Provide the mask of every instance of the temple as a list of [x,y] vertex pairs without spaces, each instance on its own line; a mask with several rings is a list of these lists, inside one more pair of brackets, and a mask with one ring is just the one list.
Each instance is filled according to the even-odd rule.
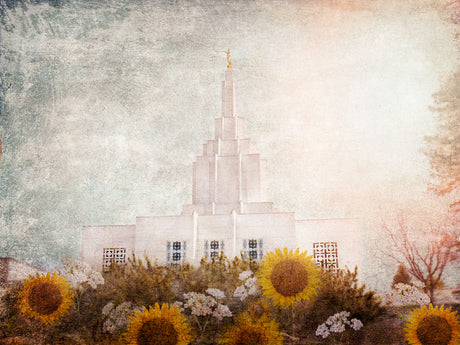
[[257,151],[255,145],[246,135],[244,118],[239,116],[236,105],[236,88],[230,58],[222,85],[222,115],[215,120],[215,137],[203,144],[203,152],[193,164],[193,188],[191,204],[184,205],[181,216],[139,216],[133,225],[105,226],[84,226],[82,233],[81,259],[99,270],[106,270],[112,263],[125,264],[131,254],[158,260],[159,264],[176,265],[185,262],[197,265],[202,258],[212,259],[222,253],[228,257],[242,256],[255,260],[261,260],[265,252],[284,247],[295,249],[307,250],[318,264],[325,268],[362,267],[361,220],[356,218],[295,220],[295,212],[281,212],[274,207],[273,203],[266,200],[265,185],[265,162]]

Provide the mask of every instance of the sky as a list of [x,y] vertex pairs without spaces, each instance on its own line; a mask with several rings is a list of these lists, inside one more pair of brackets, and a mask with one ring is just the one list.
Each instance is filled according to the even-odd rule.
[[226,62],[224,50],[231,49],[234,77],[237,81],[238,115],[246,119],[248,137],[257,142],[262,158],[267,159],[268,197],[281,211],[296,211],[296,219],[313,218],[360,217],[366,227],[367,255],[373,256],[373,242],[382,232],[378,221],[403,209],[416,207],[432,197],[426,192],[430,174],[424,137],[435,132],[435,115],[429,109],[442,83],[458,66],[458,51],[454,39],[455,29],[446,19],[439,2],[382,0],[268,1],[169,1],[64,0],[51,2],[20,2],[4,11],[1,32],[2,111],[0,136],[3,143],[3,160],[1,168],[1,256],[9,256],[39,264],[55,265],[66,256],[79,256],[82,225],[133,224],[136,216],[180,214],[182,205],[191,202],[192,163],[202,150],[202,144],[213,136],[214,118],[221,116],[221,88]]

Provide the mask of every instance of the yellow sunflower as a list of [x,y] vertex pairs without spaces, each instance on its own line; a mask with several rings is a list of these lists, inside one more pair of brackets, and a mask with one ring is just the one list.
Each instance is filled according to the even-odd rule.
[[169,307],[168,304],[162,304],[161,309],[157,302],[154,307],[150,306],[148,311],[144,306],[142,312],[135,311],[135,316],[130,317],[130,324],[127,333],[128,340],[130,345],[156,345],[160,344],[167,345],[188,345],[192,340],[190,333],[190,327],[185,318],[180,312],[178,308],[174,306]]
[[18,294],[19,299],[18,306],[22,313],[28,317],[38,319],[43,323],[52,324],[60,317],[66,314],[73,303],[74,294],[70,286],[65,277],[60,276],[57,274],[52,274],[51,276],[49,272],[45,274],[33,276],[29,276],[29,279],[25,280],[21,289]]
[[438,307],[433,307],[430,303],[429,308],[423,306],[419,309],[415,309],[407,319],[408,323],[405,328],[405,337],[410,345],[430,345],[434,344],[439,345],[460,345],[460,324],[456,312],[451,312],[451,308],[444,309],[444,306]]
[[279,331],[279,326],[277,322],[273,320],[269,320],[267,316],[264,313],[260,318],[256,319],[252,318],[248,313],[244,313],[235,320],[235,324],[227,328],[227,329],[219,339],[218,343],[222,345],[282,345],[283,339]]
[[261,267],[258,273],[259,279],[259,283],[262,287],[264,295],[273,299],[274,303],[283,306],[293,306],[295,301],[310,299],[316,295],[316,288],[319,283],[319,270],[312,260],[312,256],[307,256],[307,251],[300,253],[298,248],[295,252],[284,247],[284,252],[276,248],[275,253],[271,252],[267,253],[264,259],[261,263]]

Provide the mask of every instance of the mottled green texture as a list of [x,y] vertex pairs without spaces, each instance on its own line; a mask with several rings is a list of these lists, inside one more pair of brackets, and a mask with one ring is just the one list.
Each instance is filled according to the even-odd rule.
[[11,2],[2,11],[2,101],[1,136],[4,152],[1,179],[2,242],[0,255],[39,262],[55,263],[67,255],[79,256],[81,229],[82,225],[133,224],[137,215],[157,215],[180,214],[182,204],[190,202],[193,157],[200,154],[204,141],[213,136],[213,119],[220,114],[221,81],[226,63],[224,50],[231,48],[237,91],[239,115],[247,119],[248,135],[259,144],[259,150],[268,161],[269,197],[282,210],[297,212],[298,217],[374,216],[377,208],[425,189],[428,165],[420,150],[424,136],[431,127],[431,114],[427,107],[442,78],[455,64],[456,52],[449,30],[436,9],[427,2],[344,2],[352,5],[339,6],[337,1],[186,1],[57,0],[50,2]]

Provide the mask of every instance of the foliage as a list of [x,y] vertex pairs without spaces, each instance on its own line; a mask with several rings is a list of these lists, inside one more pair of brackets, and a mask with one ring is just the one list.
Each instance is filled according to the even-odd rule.
[[450,21],[455,24],[460,24],[460,0],[447,0],[446,5],[448,12],[450,12]]
[[358,274],[356,266],[353,272],[348,269],[344,270],[330,271],[322,271],[321,282],[317,298],[307,313],[309,319],[315,327],[323,322],[332,314],[338,313],[345,310],[349,312],[352,318],[356,318],[365,323],[373,320],[384,312],[379,297],[372,291],[366,291],[365,284],[360,285],[358,281]]
[[209,260],[202,259],[198,270],[203,272],[205,274],[208,286],[211,287],[220,289],[224,291],[227,296],[232,294],[236,286],[240,284],[239,279],[239,275],[244,271],[250,270],[253,272],[257,271],[258,267],[257,263],[254,261],[236,257],[232,260],[230,260],[221,254],[216,258]]
[[410,275],[405,266],[406,265],[400,264],[396,273],[393,279],[391,287],[394,288],[396,284],[401,283],[405,284],[409,284],[411,283],[411,279]]
[[[236,286],[242,283],[237,279],[240,273],[251,268],[255,270],[256,264],[243,259],[236,258],[232,261],[221,255],[209,261],[202,260],[200,266],[196,267],[187,264],[171,267],[152,263],[148,258],[142,259],[133,256],[126,266],[113,265],[109,272],[104,273],[104,285],[96,285],[96,289],[76,289],[78,305],[73,308],[70,315],[63,320],[57,327],[56,334],[72,331],[80,333],[87,342],[100,342],[106,339],[119,339],[122,333],[126,330],[128,317],[134,314],[134,310],[141,310],[143,306],[147,307],[152,306],[156,303],[181,304],[187,301],[184,295],[191,292],[205,294],[209,288],[221,289],[226,296],[232,297]],[[218,329],[217,324],[221,321],[209,314],[208,329]],[[234,299],[228,298],[215,306],[220,308],[214,311],[216,315],[225,314],[221,304]],[[199,341],[212,343],[212,333],[207,332]],[[132,306],[132,314],[127,313],[126,305]],[[245,308],[245,303],[239,303],[238,308]],[[207,322],[201,318],[198,322]],[[49,338],[50,342],[57,338]]]
[[[450,229],[449,224],[421,224],[414,228],[409,224],[407,217],[400,215],[397,220],[397,225],[392,227],[387,224],[382,225],[390,240],[397,255],[389,253],[388,255],[400,264],[407,265],[408,272],[425,285],[424,290],[429,296],[432,303],[434,302],[434,291],[442,285],[442,278],[446,267],[449,263],[455,260],[455,253],[458,246],[458,241],[456,238],[455,232]],[[425,227],[421,230],[419,227]]]
[[440,91],[433,96],[436,104],[432,109],[437,114],[438,126],[438,133],[425,139],[429,142],[430,149],[427,153],[431,164],[434,181],[431,188],[439,194],[444,194],[459,190],[460,184],[460,83],[460,73],[456,72],[444,82]]
[[[239,258],[231,260],[221,255],[213,260],[203,260],[198,268],[187,264],[176,267],[168,267],[133,257],[125,267],[113,266],[109,272],[104,273],[103,284],[93,284],[94,288],[84,279],[74,287],[77,302],[70,309],[68,314],[52,325],[40,325],[39,321],[26,319],[16,309],[19,286],[10,289],[3,299],[5,310],[1,316],[0,337],[9,338],[19,337],[36,339],[37,344],[126,344],[126,333],[134,319],[146,308],[168,303],[169,309],[174,308],[186,319],[193,337],[192,345],[215,344],[225,331],[237,326],[237,320],[245,320],[240,326],[247,330],[239,335],[247,338],[249,326],[266,336],[288,344],[309,341],[316,342],[320,339],[315,334],[317,328],[331,316],[344,310],[350,312],[343,323],[355,329],[362,325],[355,319],[362,320],[364,324],[381,314],[382,310],[373,292],[366,292],[364,285],[360,286],[357,279],[357,271],[321,272],[317,300],[295,302],[293,309],[273,304],[272,300],[263,296],[257,277],[258,264]],[[348,329],[340,335],[348,343],[358,344],[364,337],[363,332]],[[262,332],[262,325],[254,321],[250,326],[243,315],[250,315],[253,320],[266,320],[262,323],[270,328]],[[329,332],[335,332],[335,328],[334,323],[327,326]],[[227,341],[240,340],[226,336]]]

